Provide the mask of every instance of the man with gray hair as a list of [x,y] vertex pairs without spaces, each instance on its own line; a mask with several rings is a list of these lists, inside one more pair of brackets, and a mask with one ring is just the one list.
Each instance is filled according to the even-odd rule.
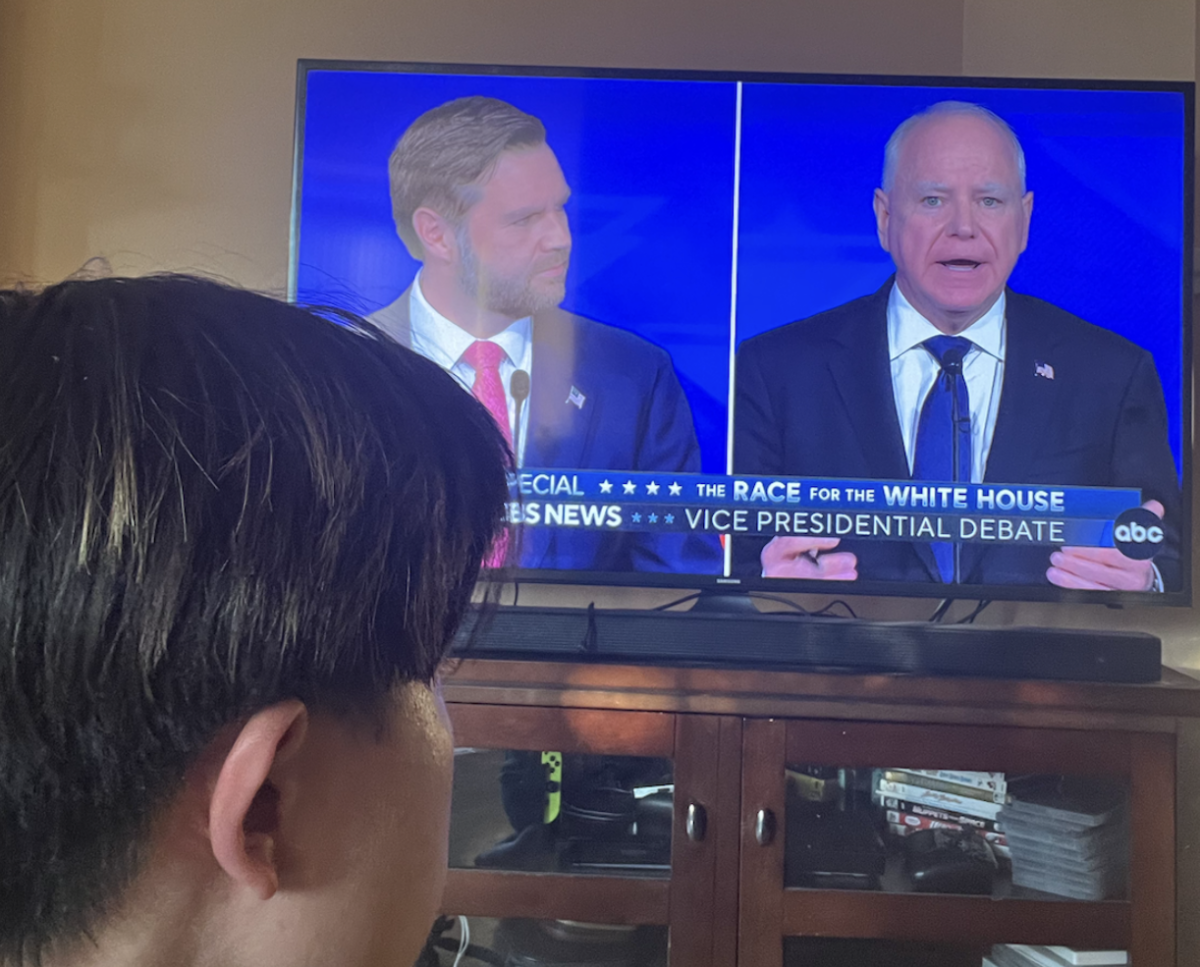
[[[562,311],[572,240],[566,208],[570,190],[540,120],[495,97],[471,96],[444,103],[419,116],[398,140],[389,163],[393,212],[398,235],[422,268],[397,300],[370,317],[387,332],[451,372],[488,408],[512,446],[518,465],[539,468],[700,472],[700,454],[690,409],[667,352],[631,332]],[[721,562],[716,540],[680,534],[651,535],[538,527],[523,534],[519,563],[526,568],[717,573]]]
[[1134,488],[1141,490],[1145,508],[1164,520],[1165,546],[1153,562],[1128,558],[1114,548],[958,545],[941,542],[871,542],[805,537],[778,537],[766,544],[740,540],[739,565],[752,574],[820,580],[872,580],[982,584],[1051,584],[1074,589],[1147,591],[1179,589],[1180,488],[1168,440],[1164,396],[1150,353],[1043,301],[1007,289],[1008,278],[1028,241],[1034,194],[1026,189],[1024,151],[1008,123],[981,106],[947,100],[904,120],[887,142],[882,182],[873,199],[879,240],[897,270],[877,293],[747,340],[738,354],[734,465],[738,473]]

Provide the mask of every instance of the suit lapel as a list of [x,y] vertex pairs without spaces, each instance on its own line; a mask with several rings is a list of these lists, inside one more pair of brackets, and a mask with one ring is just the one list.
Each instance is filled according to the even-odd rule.
[[1037,375],[1036,368],[1039,364],[1054,365],[1056,334],[1047,327],[1038,327],[1030,322],[1018,295],[1010,291],[1007,297],[1005,362],[1000,405],[984,478],[988,482],[1021,483],[1032,479],[1031,471],[1037,456],[1037,438],[1030,435],[1030,428],[1043,425],[1055,408],[1059,384],[1056,380]]
[[[856,445],[866,462],[866,477],[890,480],[907,480],[911,477],[895,404],[887,334],[887,307],[894,276],[874,296],[868,311],[838,332],[845,349],[832,355],[830,364],[835,385],[856,438]],[[941,581],[935,558],[928,543],[916,542],[910,546],[933,580]]]
[[392,303],[370,314],[367,318],[399,343],[407,348],[412,348],[412,338],[410,308],[410,298],[412,290],[411,285]]
[[837,337],[842,344],[842,351],[830,354],[830,368],[834,385],[857,441],[856,449],[866,460],[866,476],[884,479],[908,479],[909,471],[895,406],[887,338],[887,303],[892,284],[890,279],[873,297],[868,310],[839,330]]
[[[1037,375],[1037,365],[1056,363],[1056,334],[1050,328],[1037,326],[1028,316],[1020,295],[1008,290],[1006,297],[1005,359],[1000,404],[983,479],[990,483],[1025,483],[1035,478],[1031,471],[1037,458],[1038,438],[1030,428],[1044,425],[1055,408],[1059,382]],[[991,548],[981,544],[964,544],[962,552],[963,573],[974,581],[983,582],[981,568]]]

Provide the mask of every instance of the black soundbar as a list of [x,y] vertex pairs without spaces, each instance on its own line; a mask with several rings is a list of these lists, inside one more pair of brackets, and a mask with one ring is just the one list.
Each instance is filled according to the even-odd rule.
[[1144,683],[1161,680],[1161,640],[1146,633],[1030,627],[995,627],[914,622],[879,622],[784,613],[696,614],[688,612],[517,607],[496,609],[481,622],[476,611],[463,626],[456,651],[461,656],[626,661],[643,663],[720,665],[877,673]]

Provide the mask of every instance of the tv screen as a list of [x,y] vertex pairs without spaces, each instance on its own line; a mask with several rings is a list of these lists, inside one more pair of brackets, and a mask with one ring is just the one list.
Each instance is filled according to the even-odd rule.
[[996,599],[1190,602],[1192,84],[698,73],[301,61],[299,72],[290,287],[295,300],[356,311],[448,370],[494,414],[516,454],[510,538],[502,549],[521,580]]

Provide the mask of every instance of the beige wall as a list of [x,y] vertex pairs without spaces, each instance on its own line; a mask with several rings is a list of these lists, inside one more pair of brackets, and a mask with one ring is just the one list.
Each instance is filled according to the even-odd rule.
[[880,0],[818,2],[591,0],[362,0],[242,3],[220,0],[163,4],[152,0],[7,0],[0,15],[0,106],[5,122],[0,157],[0,273],[55,279],[95,254],[106,254],[120,272],[179,265],[214,271],[255,287],[282,288],[285,279],[295,68],[297,57],[789,70],[961,72],[963,21],[961,1],[930,0],[915,18]]
[[1195,4],[1178,0],[965,0],[963,72],[975,76],[1024,76],[1175,80],[1193,80],[1195,53]]
[[166,265],[207,269],[256,287],[281,288],[285,274],[295,60],[310,57],[855,72],[1023,74],[1187,78],[1194,73],[1194,7],[1184,0],[932,0],[916,3],[886,0],[611,0],[301,0],[240,3],[222,0],[164,3],[147,0],[6,0],[0,8],[0,274],[56,279],[93,255],[106,254],[118,270],[137,271]]

